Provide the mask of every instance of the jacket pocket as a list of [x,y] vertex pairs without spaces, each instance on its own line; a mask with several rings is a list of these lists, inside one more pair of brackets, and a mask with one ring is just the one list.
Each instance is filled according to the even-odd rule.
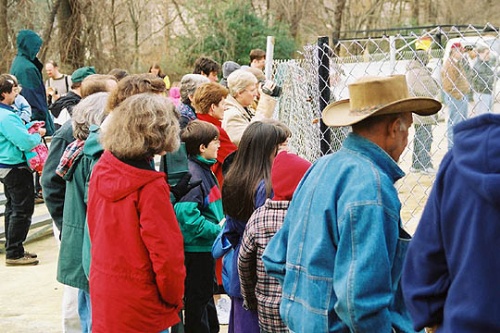
[[301,266],[288,267],[284,282],[284,286],[290,286],[290,288],[283,288],[282,301],[280,308],[280,313],[284,322],[292,331],[299,332],[329,332],[328,313],[332,303],[333,279],[325,277],[310,275]]

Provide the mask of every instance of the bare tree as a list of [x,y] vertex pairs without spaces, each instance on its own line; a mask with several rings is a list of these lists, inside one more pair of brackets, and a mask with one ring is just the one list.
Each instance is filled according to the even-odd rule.
[[[9,27],[7,17],[7,15],[0,15],[0,40],[4,41],[0,49],[1,56],[0,59],[0,70],[2,74],[8,71],[10,66],[10,58],[12,58],[12,47],[9,42]],[[8,4],[8,0],[0,0],[0,13],[7,13]]]
[[56,15],[61,4],[61,0],[56,0],[52,7],[51,12],[50,10],[49,18],[44,29],[44,31],[42,35],[42,38],[44,42],[41,48],[40,53],[40,58],[42,62],[44,62],[49,48],[49,45],[51,41],[52,33],[54,29],[54,24]]

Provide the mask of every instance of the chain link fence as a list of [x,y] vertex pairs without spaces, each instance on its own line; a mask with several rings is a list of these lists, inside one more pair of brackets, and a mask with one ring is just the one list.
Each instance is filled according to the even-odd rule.
[[289,144],[292,150],[310,161],[314,161],[324,154],[335,152],[339,149],[350,128],[328,128],[321,121],[321,111],[329,102],[349,98],[348,84],[364,76],[385,76],[397,74],[406,74],[410,91],[413,95],[433,97],[443,102],[443,107],[436,117],[414,118],[414,125],[410,129],[408,146],[400,157],[399,164],[407,175],[396,184],[403,205],[402,216],[404,225],[411,233],[415,229],[435,179],[435,172],[449,147],[448,130],[458,122],[485,112],[500,112],[500,84],[496,84],[500,51],[500,36],[497,29],[488,25],[488,29],[472,26],[433,28],[406,35],[387,36],[336,41],[330,46],[327,38],[320,38],[317,45],[304,46],[302,59],[286,60],[274,60],[273,79],[284,89],[274,116],[289,126],[293,134]]

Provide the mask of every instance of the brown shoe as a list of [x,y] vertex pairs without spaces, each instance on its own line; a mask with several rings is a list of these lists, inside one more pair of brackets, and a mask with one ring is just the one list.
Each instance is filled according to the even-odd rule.
[[32,258],[27,256],[23,256],[23,257],[15,259],[6,259],[6,265],[8,266],[12,266],[31,265],[37,265],[39,262],[39,260],[35,258]]
[[41,192],[36,194],[35,193],[35,197],[34,200],[35,204],[39,204],[44,203],[44,199],[42,194]]
[[37,254],[35,253],[31,253],[27,251],[25,251],[24,254],[25,257],[33,258],[37,258]]

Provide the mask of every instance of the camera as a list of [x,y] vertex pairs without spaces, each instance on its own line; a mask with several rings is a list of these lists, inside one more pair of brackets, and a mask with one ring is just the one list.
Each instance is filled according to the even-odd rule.
[[278,85],[273,81],[269,80],[266,80],[260,83],[263,85],[261,86],[262,92],[273,97],[278,97],[280,96],[282,91],[282,87]]

